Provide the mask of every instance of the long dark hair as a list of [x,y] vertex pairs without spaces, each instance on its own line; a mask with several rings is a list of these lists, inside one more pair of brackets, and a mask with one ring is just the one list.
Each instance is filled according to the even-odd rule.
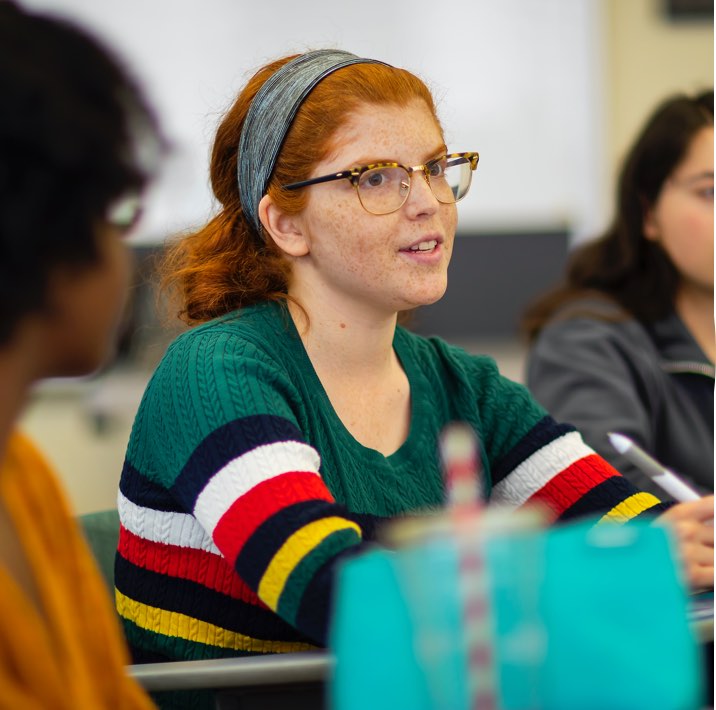
[[714,100],[713,89],[692,97],[681,95],[673,96],[662,103],[649,118],[623,163],[618,183],[616,212],[611,226],[602,236],[579,247],[570,256],[564,282],[531,305],[524,314],[522,328],[529,341],[533,340],[544,326],[563,305],[588,294],[605,297],[617,303],[626,314],[646,323],[661,319],[673,308],[679,277],[676,269],[659,244],[645,238],[643,230],[644,219],[648,210],[655,204],[664,183],[683,159],[695,134],[714,122]]

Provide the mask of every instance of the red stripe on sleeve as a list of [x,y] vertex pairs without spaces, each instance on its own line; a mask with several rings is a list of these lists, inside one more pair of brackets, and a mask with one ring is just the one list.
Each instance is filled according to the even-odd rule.
[[268,608],[241,579],[231,565],[222,556],[203,550],[165,544],[147,540],[135,535],[122,526],[120,532],[118,551],[120,555],[133,564],[144,569],[172,577],[192,581],[223,594],[264,608]]
[[552,478],[528,499],[528,503],[533,502],[538,502],[552,510],[557,518],[583,496],[602,482],[614,476],[621,475],[603,459],[595,454],[590,454],[572,464]]
[[245,543],[259,526],[278,511],[296,503],[314,500],[334,502],[332,495],[320,477],[313,473],[299,471],[284,473],[258,484],[234,502],[220,519],[213,532],[214,542],[228,561],[233,565]]

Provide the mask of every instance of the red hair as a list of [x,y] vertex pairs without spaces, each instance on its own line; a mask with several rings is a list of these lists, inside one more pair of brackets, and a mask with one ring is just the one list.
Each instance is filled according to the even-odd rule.
[[[237,179],[237,151],[243,123],[252,100],[265,81],[295,55],[270,63],[257,72],[242,91],[221,122],[213,146],[210,171],[212,189],[221,206],[219,213],[206,225],[196,232],[185,235],[169,247],[162,267],[164,286],[177,292],[180,303],[179,316],[188,324],[197,324],[261,301],[286,299],[290,274],[290,263],[272,240],[257,236],[247,224],[239,197]],[[315,165],[327,157],[332,148],[332,138],[350,114],[363,104],[394,104],[402,107],[417,99],[423,100],[439,124],[432,96],[425,84],[408,71],[379,64],[354,64],[336,71],[327,77],[311,92],[298,111],[282,147],[267,190],[279,208],[289,213],[298,213],[305,207],[306,194],[304,190],[292,191],[281,190],[281,185],[308,179]]]

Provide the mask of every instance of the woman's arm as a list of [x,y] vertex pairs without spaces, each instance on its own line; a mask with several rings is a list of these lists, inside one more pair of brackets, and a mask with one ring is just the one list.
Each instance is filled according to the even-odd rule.
[[635,519],[658,516],[658,520],[670,526],[673,531],[685,577],[690,586],[696,589],[713,586],[714,570],[713,528],[714,500],[712,496],[693,502],[674,505],[662,503],[650,493],[640,491],[603,459],[587,446],[572,426],[558,424],[547,415],[542,419],[505,454],[494,466],[493,501],[506,506],[538,505],[547,510],[554,521],[564,521],[583,516],[598,516],[598,522],[623,524]]
[[[299,426],[300,403],[288,377],[266,355],[249,344],[221,338],[195,338],[190,347],[173,352],[154,377],[141,411],[141,420],[135,427],[123,478],[127,526],[137,518],[137,532],[146,531],[150,513],[158,520],[150,528],[172,549],[179,544],[178,558],[189,559],[188,546],[196,547],[197,567],[191,579],[206,588],[214,584],[202,572],[209,559],[214,564],[219,556],[236,572],[237,581],[201,591],[204,600],[222,590],[214,605],[230,603],[229,595],[250,602],[245,611],[255,620],[246,625],[248,636],[264,639],[282,639],[280,625],[266,617],[268,609],[312,642],[325,643],[335,566],[344,558],[362,549],[373,533],[374,521],[370,515],[354,515],[336,501],[322,479],[320,455]],[[221,627],[221,617],[206,610],[206,620]],[[129,515],[141,499],[143,505],[136,516]],[[160,489],[146,479],[161,479]],[[156,499],[156,512],[146,509]],[[130,558],[141,563],[143,556],[136,554]],[[183,613],[192,616],[192,606]],[[186,382],[177,388],[177,379]],[[177,568],[172,575],[185,573]]]

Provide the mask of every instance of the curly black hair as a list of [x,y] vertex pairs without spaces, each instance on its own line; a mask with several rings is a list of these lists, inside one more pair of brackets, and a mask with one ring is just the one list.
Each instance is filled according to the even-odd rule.
[[31,13],[6,0],[0,0],[0,199],[0,346],[9,341],[19,321],[26,315],[44,309],[48,278],[57,265],[84,266],[97,260],[96,241],[97,226],[118,199],[142,189],[152,169],[143,158],[148,145],[162,146],[156,121],[140,91],[118,60],[87,32],[63,19]]

